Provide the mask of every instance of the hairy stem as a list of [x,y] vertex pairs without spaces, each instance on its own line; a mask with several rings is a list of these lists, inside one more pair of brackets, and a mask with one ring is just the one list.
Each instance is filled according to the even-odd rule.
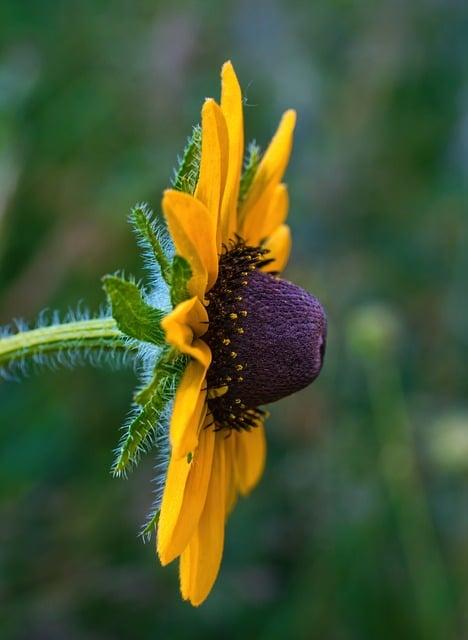
[[4,367],[15,361],[31,358],[42,355],[52,355],[61,351],[74,349],[125,350],[129,348],[124,336],[119,330],[114,318],[96,318],[43,327],[25,331],[21,331],[15,334],[0,338],[0,367]]

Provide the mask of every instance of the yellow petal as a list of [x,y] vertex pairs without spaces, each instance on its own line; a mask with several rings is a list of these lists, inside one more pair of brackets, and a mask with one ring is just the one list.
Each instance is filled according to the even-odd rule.
[[[293,135],[296,119],[296,112],[290,109],[283,116],[277,131],[263,157],[261,161],[240,213],[240,229],[242,237],[245,229],[251,229],[255,221],[261,220],[267,211],[277,185],[281,181],[287,166],[291,152]],[[252,216],[253,222],[249,221]]]
[[198,553],[198,545],[199,539],[196,532],[180,557],[179,568],[179,578],[181,595],[184,600],[189,600],[190,598],[191,578],[195,562],[194,559]]
[[157,539],[157,549],[160,560],[163,565],[167,564],[166,555],[166,551],[171,540],[175,526],[179,517],[180,511],[182,505],[186,483],[191,468],[191,464],[186,457],[178,458],[171,456],[166,479],[158,524]]
[[165,333],[166,341],[181,352],[191,356],[203,364],[208,367],[211,361],[211,352],[205,342],[195,339],[205,333],[208,326],[208,315],[205,308],[197,296],[192,297],[192,298],[181,303],[161,321],[161,326]]
[[225,456],[224,435],[217,432],[216,438],[212,469],[205,505],[196,531],[188,546],[181,556],[180,571],[181,592],[184,599],[188,599],[194,606],[200,605],[207,597],[213,585],[218,573],[222,557],[224,542],[225,514]]
[[242,431],[236,433],[236,463],[238,484],[240,492],[244,495],[250,492],[258,482],[264,470],[266,455],[266,441],[263,423],[260,423],[257,427],[253,428],[250,432]]
[[270,251],[265,257],[267,259],[271,258],[275,261],[269,264],[266,268],[267,271],[273,271],[282,272],[286,266],[289,258],[292,244],[290,230],[288,226],[283,224],[267,239],[263,246]]
[[211,350],[203,340],[194,337],[201,331],[207,330],[203,318],[207,318],[206,310],[197,297],[193,297],[177,306],[161,323],[166,335],[166,340],[180,351],[189,355],[193,358],[188,364],[176,392],[170,428],[170,438],[172,449],[172,456],[179,457],[185,456],[197,446],[199,428],[206,412],[206,394],[205,383],[206,373],[211,362]]
[[242,95],[238,80],[231,62],[226,62],[223,66],[221,74],[222,83],[221,100],[221,108],[225,118],[228,134],[229,156],[226,184],[222,202],[220,223],[221,227],[221,239],[223,243],[227,243],[229,239],[233,239],[237,228],[237,206],[240,178],[242,168],[244,145],[243,116]]
[[199,521],[205,503],[212,466],[215,437],[215,430],[205,428],[200,430],[199,444],[193,455],[190,472],[186,481],[183,499],[178,518],[171,535],[165,535],[158,547],[158,551],[162,564],[167,564],[181,554],[187,546],[194,533]]
[[231,436],[225,439],[225,455],[226,477],[226,515],[230,514],[237,500],[237,482],[236,459],[236,438]]
[[218,271],[218,257],[216,241],[217,226],[216,221],[202,202],[189,194],[173,190],[166,190],[162,202],[163,212],[167,222],[170,233],[175,245],[176,253],[188,261],[192,270],[192,277],[188,286],[190,294],[203,299],[206,290],[210,288],[216,280]]
[[256,245],[276,231],[276,229],[286,221],[289,207],[289,201],[287,188],[285,184],[280,183],[273,189],[271,200],[266,210],[254,209],[249,217],[245,220],[242,235],[247,244]]
[[200,170],[199,177],[195,193],[195,197],[205,205],[209,212],[216,228],[218,227],[219,209],[225,183],[228,159],[227,134],[226,125],[222,111],[215,101],[207,98],[202,110],[202,137]]
[[[191,360],[188,364],[176,392],[170,426],[171,457],[180,458],[185,456],[197,447],[200,426],[206,415],[206,395],[205,382],[207,369],[205,365],[196,360]],[[200,340],[200,344],[206,344]]]

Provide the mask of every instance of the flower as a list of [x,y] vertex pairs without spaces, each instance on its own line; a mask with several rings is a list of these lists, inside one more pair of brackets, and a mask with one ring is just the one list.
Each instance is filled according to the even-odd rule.
[[179,303],[161,322],[167,342],[189,359],[176,392],[170,423],[170,455],[157,530],[157,550],[163,566],[180,557],[180,585],[182,597],[197,607],[206,599],[218,574],[223,551],[225,522],[239,495],[247,495],[258,482],[265,464],[265,412],[258,407],[303,388],[317,377],[322,366],[326,337],[326,317],[318,300],[298,287],[277,277],[285,267],[291,248],[290,229],[285,223],[288,209],[288,192],[282,180],[290,155],[296,115],[292,110],[286,111],[267,150],[257,165],[242,172],[244,152],[243,114],[241,90],[232,63],[226,62],[221,71],[222,87],[220,105],[210,98],[204,102],[201,117],[201,153],[198,178],[193,194],[170,188],[164,192],[162,210],[177,254],[187,261],[191,270],[187,299]]

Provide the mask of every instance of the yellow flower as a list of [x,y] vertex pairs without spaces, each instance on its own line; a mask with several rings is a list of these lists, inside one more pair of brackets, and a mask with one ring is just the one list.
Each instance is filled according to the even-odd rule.
[[[196,606],[206,599],[218,574],[223,551],[225,522],[239,495],[247,495],[257,483],[264,469],[266,448],[263,411],[257,407],[303,387],[319,374],[325,345],[325,319],[316,299],[276,276],[285,268],[291,248],[290,229],[285,223],[288,210],[288,192],[282,180],[290,155],[296,115],[291,109],[283,115],[277,131],[259,164],[245,197],[239,198],[244,151],[242,94],[233,66],[228,61],[221,70],[222,87],[220,104],[210,98],[204,102],[201,117],[202,144],[198,182],[193,195],[172,189],[164,193],[162,208],[177,254],[186,259],[193,271],[188,286],[190,298],[179,304],[161,322],[168,343],[190,358],[176,393],[170,425],[171,452],[158,523],[157,550],[163,566],[180,557],[180,585],[182,596]],[[298,314],[294,313],[299,329],[290,335],[284,330],[276,339],[264,325],[257,337],[254,328],[273,312],[290,326],[292,308],[299,301],[305,308]],[[308,348],[307,337],[297,335],[305,326],[307,335],[314,334],[306,374],[298,370],[297,346]],[[266,363],[265,376],[262,369],[262,356]],[[273,360],[278,354],[279,370]]]

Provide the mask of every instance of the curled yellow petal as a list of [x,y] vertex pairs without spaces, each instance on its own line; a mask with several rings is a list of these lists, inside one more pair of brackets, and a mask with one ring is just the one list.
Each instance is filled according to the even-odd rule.
[[182,596],[196,606],[200,605],[207,597],[216,579],[220,566],[224,544],[225,512],[225,458],[224,435],[217,432],[216,438],[212,469],[204,508],[197,528],[186,550],[182,553],[180,565],[180,580]]
[[206,310],[198,298],[194,297],[181,303],[169,314],[162,320],[161,325],[165,332],[167,342],[192,358],[188,364],[175,394],[173,410],[170,427],[170,438],[172,449],[172,455],[179,458],[185,456],[197,446],[200,423],[204,418],[206,411],[206,394],[205,383],[206,373],[211,362],[211,351],[209,347],[203,340],[195,337],[206,330],[207,315]]
[[281,183],[276,185],[272,193],[271,199],[266,210],[262,210],[255,208],[245,221],[243,229],[243,237],[247,244],[256,245],[276,231],[276,229],[286,221],[289,207],[289,200],[287,188],[285,184]]
[[[198,444],[198,437],[201,424],[206,414],[206,388],[204,390],[207,367],[197,360],[191,360],[188,364],[176,392],[170,426],[170,439],[172,450],[171,457],[180,458],[195,450]],[[200,340],[200,344],[206,344]]]
[[222,84],[221,99],[221,109],[224,115],[227,127],[228,137],[228,163],[226,183],[222,201],[220,221],[221,239],[224,244],[234,237],[237,227],[237,207],[240,178],[242,167],[244,147],[243,112],[241,89],[232,64],[229,60],[223,65],[221,75]]
[[202,110],[202,135],[200,169],[195,195],[206,207],[212,219],[212,223],[217,229],[221,199],[224,191],[227,170],[228,154],[228,146],[226,122],[219,106],[213,99],[207,99]]
[[283,116],[277,131],[262,159],[239,215],[241,236],[244,232],[244,228],[252,229],[253,224],[250,220],[251,216],[253,221],[262,219],[268,209],[276,187],[281,181],[288,163],[292,147],[293,134],[296,121],[296,112],[290,109]]
[[208,367],[211,361],[211,353],[205,342],[195,339],[206,332],[208,325],[208,315],[204,306],[201,302],[198,297],[194,296],[176,306],[174,310],[164,317],[161,323],[167,342],[178,349],[182,353],[189,355]]
[[162,207],[177,253],[188,261],[192,271],[192,277],[189,282],[188,286],[190,294],[202,299],[207,289],[211,288],[216,280],[218,271],[218,256],[216,240],[217,228],[217,222],[203,203],[192,195],[174,190],[166,190],[162,202]]
[[275,260],[267,266],[267,271],[273,271],[282,272],[287,264],[291,250],[292,243],[290,230],[289,226],[283,224],[267,239],[263,246],[269,251],[266,257]]
[[158,545],[158,551],[162,564],[167,564],[181,554],[187,546],[194,533],[199,521],[205,503],[212,466],[215,437],[214,429],[201,429],[197,448],[194,452],[189,475],[186,481],[184,494],[178,517],[171,534],[165,533]]
[[266,455],[266,442],[264,426],[261,422],[257,427],[253,428],[250,432],[242,431],[235,434],[236,440],[236,464],[238,485],[240,492],[244,495],[250,492],[258,482],[264,470]]

